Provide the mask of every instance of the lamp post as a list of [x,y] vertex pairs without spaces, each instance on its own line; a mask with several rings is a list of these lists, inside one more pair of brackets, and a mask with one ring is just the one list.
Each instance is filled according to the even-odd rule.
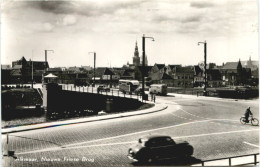
[[32,67],[32,75],[31,88],[33,88],[33,54],[34,54],[32,49],[32,59],[31,63]]
[[89,52],[89,54],[92,53],[94,53],[94,78],[93,85],[91,86],[95,86],[95,73],[96,59],[96,52]]
[[42,75],[42,85],[44,82],[44,76],[43,78],[44,74],[45,73],[46,73],[48,67],[47,66],[47,56],[48,52],[50,52],[54,53],[54,50],[44,50],[45,52],[45,64],[44,73]]
[[198,42],[198,45],[203,44],[204,44],[204,65],[205,73],[204,82],[205,86],[204,84],[204,90],[203,95],[206,96],[207,96],[207,89],[206,91],[207,85],[207,70],[206,66],[207,54],[207,43],[205,39],[205,42]]
[[142,41],[142,49],[143,53],[142,58],[143,56],[142,60],[143,58],[142,65],[142,101],[144,98],[145,93],[144,95],[145,92],[144,91],[144,79],[145,75],[144,77],[145,73],[144,74],[145,66],[145,39],[147,38],[151,38],[153,42],[154,41],[155,41],[153,37],[145,37],[145,34],[143,34]]
[[49,51],[53,53],[54,53],[54,50],[45,50],[45,69],[47,69],[47,52]]

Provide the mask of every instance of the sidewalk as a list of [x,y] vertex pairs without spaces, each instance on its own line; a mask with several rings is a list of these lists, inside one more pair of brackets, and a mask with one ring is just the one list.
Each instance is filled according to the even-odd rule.
[[133,116],[147,114],[161,111],[167,108],[169,106],[162,104],[155,104],[155,106],[151,108],[146,109],[137,111],[133,111],[122,113],[113,114],[97,116],[86,118],[70,119],[72,120],[59,121],[44,123],[37,124],[33,125],[29,125],[14,127],[2,129],[1,132],[2,134],[19,132],[24,131],[34,130],[38,129],[47,128],[58,126],[74,124],[90,122],[106,120]]

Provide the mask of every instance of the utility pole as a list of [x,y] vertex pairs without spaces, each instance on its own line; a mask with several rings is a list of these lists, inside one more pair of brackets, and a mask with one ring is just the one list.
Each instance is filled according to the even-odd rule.
[[47,52],[50,51],[54,53],[54,50],[45,50],[45,73],[47,70]]
[[144,75],[145,61],[145,34],[143,34],[142,41],[142,45],[143,43],[142,47],[143,55],[142,54],[143,59],[142,64],[142,100],[144,97],[144,92],[145,94],[144,87],[144,79],[145,75],[144,77],[145,73]]
[[93,73],[94,77],[93,84],[92,86],[95,86],[95,75],[96,61],[96,52],[88,52],[90,53],[94,53],[94,75]]
[[198,45],[202,44],[200,43],[204,44],[204,65],[205,73],[204,82],[205,86],[204,84],[204,90],[203,95],[206,96],[208,95],[206,88],[207,90],[207,66],[206,68],[207,64],[206,65],[207,61],[207,43],[205,39],[205,42],[198,42]]
[[32,66],[32,77],[31,86],[33,89],[33,49],[32,51],[32,62],[31,60]]
[[54,50],[45,50],[45,64],[44,71],[42,75],[42,83],[44,83],[44,76],[43,78],[44,74],[45,73],[46,73],[48,67],[47,66],[47,52],[50,51],[53,53],[54,53]]
[[144,98],[145,93],[144,89],[144,85],[145,79],[144,81],[145,75],[144,77],[145,73],[145,38],[151,38],[153,42],[154,41],[155,41],[153,37],[145,37],[145,34],[143,34],[142,41],[142,50],[143,56],[142,54],[143,59],[142,64],[142,101]]

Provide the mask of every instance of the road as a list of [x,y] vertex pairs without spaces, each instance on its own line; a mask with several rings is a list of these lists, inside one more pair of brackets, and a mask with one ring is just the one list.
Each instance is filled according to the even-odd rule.
[[[162,97],[157,96],[156,103],[161,103],[169,105],[167,109],[159,112],[148,114],[122,118],[79,124],[62,126],[17,133],[9,134],[9,145],[6,144],[6,136],[2,136],[2,146],[3,150],[14,150],[17,157],[16,161],[9,159],[8,163],[10,163],[14,166],[114,166],[131,166],[135,165],[126,156],[129,147],[137,142],[138,138],[148,135],[156,134],[169,135],[175,140],[187,140],[194,148],[194,154],[190,162],[192,163],[202,160],[207,160],[248,154],[259,153],[259,126],[244,125],[240,124],[239,119],[249,105],[255,116],[259,116],[259,108],[258,99],[252,100],[243,100],[223,99],[208,97],[200,97],[185,95],[179,95],[169,94],[168,96]],[[176,165],[170,161],[165,165]]]

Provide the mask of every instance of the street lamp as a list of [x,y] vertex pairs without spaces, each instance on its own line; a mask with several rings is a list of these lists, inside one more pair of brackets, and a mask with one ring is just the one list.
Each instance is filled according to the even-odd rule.
[[45,65],[46,67],[45,68],[47,69],[47,52],[49,51],[53,53],[54,53],[54,50],[45,50]]
[[44,50],[45,52],[45,63],[44,72],[42,74],[42,85],[44,82],[44,74],[46,73],[47,69],[47,53],[50,52],[54,53],[54,50]]
[[94,78],[93,85],[91,86],[95,86],[95,73],[96,59],[96,52],[89,52],[89,54],[92,53],[94,53]]
[[145,38],[149,38],[153,40],[151,41],[155,41],[153,37],[145,37],[145,34],[143,34],[142,41],[142,48],[143,54],[142,69],[143,67],[142,72],[142,101],[144,98],[145,93],[144,95],[145,92],[144,91],[144,77],[145,73],[144,75],[145,65]]
[[204,90],[203,95],[206,96],[207,96],[207,89],[206,91],[207,83],[207,70],[206,66],[207,52],[207,43],[205,39],[205,42],[198,42],[198,45],[203,44],[204,44],[204,65],[205,73],[204,82],[205,86],[204,84]]
[[32,69],[32,77],[31,86],[33,89],[33,54],[34,54],[32,49],[32,59],[31,63]]

